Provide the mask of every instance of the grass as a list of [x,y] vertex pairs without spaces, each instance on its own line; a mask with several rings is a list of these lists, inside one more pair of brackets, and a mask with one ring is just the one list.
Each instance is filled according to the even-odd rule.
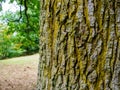
[[35,55],[25,56],[13,58],[8,59],[0,60],[0,90],[35,90],[37,81],[37,77],[38,67],[39,55],[37,54],[33,54]]
[[34,60],[37,60],[37,62],[39,58],[38,54],[33,54],[35,55],[26,56],[22,57],[24,56],[20,57],[12,58],[8,59],[0,60],[0,64],[6,64],[4,65],[13,64],[18,64],[16,65],[23,64],[28,64],[33,63]]

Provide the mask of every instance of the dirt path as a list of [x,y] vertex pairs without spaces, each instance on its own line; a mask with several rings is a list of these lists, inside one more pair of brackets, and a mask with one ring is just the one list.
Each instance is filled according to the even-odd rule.
[[28,56],[16,58],[4,60],[1,61],[0,59],[0,90],[35,90],[37,78],[38,61],[39,55],[37,54],[29,56]]

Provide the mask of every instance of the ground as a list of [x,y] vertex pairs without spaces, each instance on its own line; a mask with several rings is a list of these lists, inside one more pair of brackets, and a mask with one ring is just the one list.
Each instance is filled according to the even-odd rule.
[[33,54],[35,55],[27,56],[19,57],[10,59],[2,60],[0,60],[0,90],[35,90],[37,78],[38,63],[39,55],[37,54]]

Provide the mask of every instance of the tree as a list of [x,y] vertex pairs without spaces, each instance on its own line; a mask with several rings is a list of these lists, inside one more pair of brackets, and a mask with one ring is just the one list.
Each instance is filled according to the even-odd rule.
[[[40,8],[39,4],[39,0],[8,0],[8,1],[10,4],[17,3],[17,6],[19,6],[19,9],[14,12],[10,11],[6,11],[6,12],[0,15],[0,19],[3,24],[7,25],[8,29],[8,30],[4,31],[8,33],[5,33],[6,36],[11,34],[12,38],[9,38],[9,42],[10,40],[9,44],[6,39],[6,42],[4,39],[0,44],[1,46],[2,44],[5,48],[5,46],[3,42],[7,43],[6,46],[7,49],[3,49],[4,48],[0,47],[2,50],[0,50],[0,54],[4,52],[1,52],[3,50],[6,54],[7,55],[3,54],[1,55],[5,55],[4,58],[9,57],[24,55],[32,54],[38,52],[39,50],[39,6]],[[1,3],[6,2],[6,0],[0,0]],[[0,37],[1,36],[0,38],[2,38],[1,34]],[[2,34],[4,33],[0,33]]]
[[40,58],[38,75],[38,79],[37,90],[119,90],[120,88],[120,32],[120,0],[41,0],[41,9],[40,24],[41,22],[40,29]]

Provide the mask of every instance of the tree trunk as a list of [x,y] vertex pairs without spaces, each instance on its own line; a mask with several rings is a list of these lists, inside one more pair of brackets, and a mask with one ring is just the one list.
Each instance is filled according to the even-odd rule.
[[120,37],[120,0],[41,0],[41,14],[40,18],[41,18],[40,24],[41,22],[40,35],[40,58],[38,74],[38,79],[37,90],[120,90]]

